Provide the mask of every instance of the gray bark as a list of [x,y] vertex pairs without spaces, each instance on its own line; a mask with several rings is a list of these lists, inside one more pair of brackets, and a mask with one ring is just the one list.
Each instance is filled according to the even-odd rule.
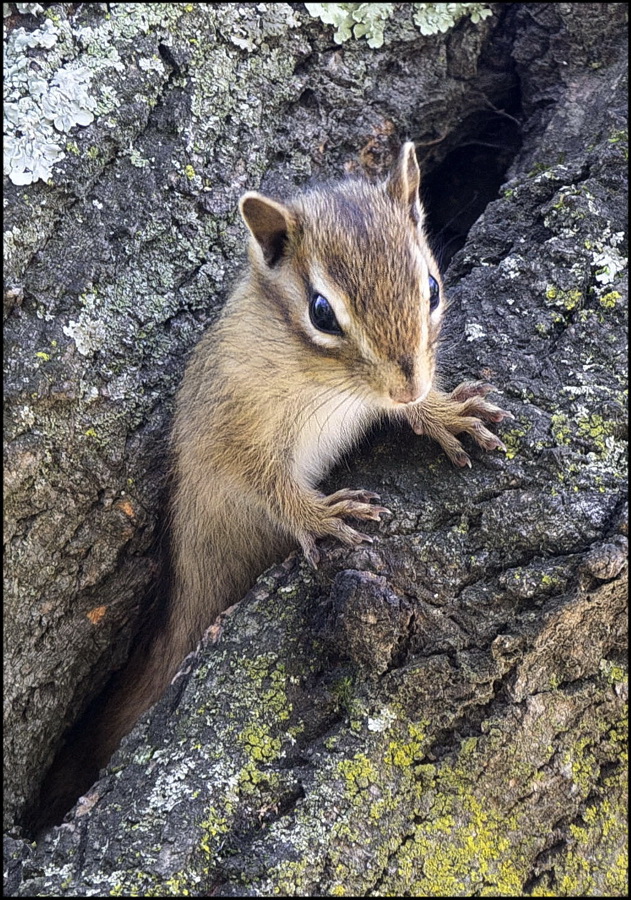
[[[93,53],[106,26],[124,67],[102,75],[120,102],[71,138],[79,149],[56,166],[52,184],[7,188],[6,407],[5,829],[6,890],[17,895],[310,895],[619,895],[624,891],[625,795],[620,761],[626,684],[620,658],[625,644],[626,513],[624,464],[626,275],[622,262],[626,224],[626,12],[623,4],[505,4],[481,24],[463,20],[447,34],[423,38],[400,10],[388,26],[382,50],[353,40],[337,48],[327,27],[285,4],[153,5],[146,21],[137,20],[127,4],[112,5],[111,18],[86,3],[71,27],[93,22]],[[214,625],[168,693],[123,743],[103,777],[63,824],[33,847],[15,830],[32,806],[62,734],[125,657],[156,564],[152,541],[161,510],[165,436],[186,353],[215,318],[243,257],[244,230],[235,213],[243,189],[285,192],[311,178],[327,178],[357,164],[379,173],[400,140],[414,138],[431,173],[464,138],[468,114],[500,103],[519,78],[524,138],[499,196],[477,221],[446,274],[450,305],[441,368],[446,386],[479,377],[497,384],[517,421],[498,426],[507,457],[472,451],[473,470],[455,471],[435,446],[402,431],[380,431],[332,476],[329,486],[374,489],[395,515],[376,530],[377,544],[353,553],[331,546],[317,575],[296,555],[263,576],[245,599]]]

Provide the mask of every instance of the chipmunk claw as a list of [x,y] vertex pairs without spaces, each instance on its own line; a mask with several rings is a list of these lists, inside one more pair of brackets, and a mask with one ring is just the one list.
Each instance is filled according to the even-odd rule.
[[316,570],[321,557],[315,543],[318,538],[331,537],[354,549],[363,543],[373,543],[374,538],[370,535],[357,531],[345,522],[344,518],[348,517],[367,520],[380,521],[380,517],[385,514],[392,515],[391,511],[385,507],[376,505],[368,501],[379,499],[379,495],[373,492],[358,490],[343,489],[327,496],[320,496],[317,506],[317,521],[309,525],[309,530],[298,532],[298,539],[306,560]]
[[452,391],[448,396],[455,401],[461,402],[476,396],[483,397],[492,392],[497,391],[496,387],[488,382],[480,381],[471,381],[462,383]]
[[367,504],[374,500],[378,501],[381,499],[379,494],[370,491],[364,490],[341,489],[332,494],[323,497],[323,501],[328,505],[348,501],[355,501],[361,503]]
[[362,543],[366,543],[373,544],[375,539],[374,537],[364,533],[355,531],[355,535],[360,539],[353,546],[358,546]]
[[496,389],[492,384],[481,382],[464,382],[448,394],[435,390],[430,391],[426,401],[412,408],[408,415],[408,420],[415,433],[428,435],[439,443],[454,465],[460,467],[471,466],[471,460],[464,450],[456,435],[463,433],[469,434],[478,445],[488,451],[499,449],[506,453],[506,447],[499,437],[485,427],[484,422],[499,423],[505,418],[514,419],[513,414],[485,400],[485,395]]
[[472,468],[472,464],[470,458],[466,452],[462,451],[463,452],[456,453],[452,459],[455,465],[462,467],[467,467]]
[[327,517],[349,517],[367,520],[380,521],[380,515],[392,513],[386,508],[367,501],[380,499],[379,495],[373,492],[358,490],[343,489],[323,498],[327,511]]
[[320,553],[316,545],[315,538],[309,534],[304,534],[300,536],[299,541],[305,557],[307,561],[314,570],[317,570],[320,559]]
[[333,536],[346,545],[352,547],[358,547],[362,542],[372,543],[373,539],[370,535],[360,532],[338,519],[335,525]]

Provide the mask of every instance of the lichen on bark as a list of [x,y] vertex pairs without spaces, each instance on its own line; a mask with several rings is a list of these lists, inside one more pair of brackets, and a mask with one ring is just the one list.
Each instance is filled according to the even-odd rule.
[[[248,187],[283,194],[312,177],[339,176],[347,163],[382,172],[398,140],[413,137],[429,172],[448,156],[468,111],[500,105],[506,77],[520,83],[523,141],[498,195],[475,224],[446,274],[451,300],[441,369],[447,387],[469,377],[494,381],[516,419],[497,428],[509,450],[504,458],[473,453],[473,470],[454,471],[433,445],[395,430],[377,434],[328,483],[376,490],[394,513],[371,548],[351,552],[329,545],[316,575],[296,555],[266,573],[242,602],[214,626],[163,700],[135,727],[102,777],[63,824],[32,845],[15,829],[5,840],[6,891],[13,895],[208,895],[617,896],[625,891],[625,491],[624,394],[626,177],[624,5],[592,4],[589,23],[577,4],[506,5],[477,25],[465,19],[446,35],[426,38],[394,20],[387,48],[373,51],[362,41],[331,47],[329,29],[287,4],[153,4],[150,22],[133,18],[129,4],[68,6],[54,3],[48,10],[96,39],[106,31],[124,69],[102,85],[121,102],[72,136],[77,147],[55,166],[54,184],[8,185],[7,348],[7,720],[5,828],[22,822],[64,729],[124,657],[152,571],[169,412],[187,352],[215,318],[242,257],[243,233],[235,218],[238,195]],[[177,5],[177,27],[162,19]]]

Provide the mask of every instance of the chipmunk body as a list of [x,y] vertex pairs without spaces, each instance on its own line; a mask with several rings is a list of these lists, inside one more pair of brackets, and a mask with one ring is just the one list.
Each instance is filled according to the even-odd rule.
[[157,699],[206,628],[222,610],[240,598],[266,567],[299,544],[312,565],[318,562],[317,537],[332,536],[352,546],[371,539],[344,522],[345,517],[378,520],[385,508],[373,504],[377,495],[347,489],[327,497],[316,490],[319,480],[370,425],[384,415],[406,418],[417,432],[427,432],[441,443],[457,465],[469,462],[453,432],[468,431],[487,449],[504,446],[471,412],[496,422],[507,414],[482,399],[491,386],[466,384],[448,396],[433,389],[437,344],[444,307],[439,269],[425,237],[419,191],[420,175],[413,144],[407,143],[388,179],[379,185],[356,179],[300,194],[284,205],[253,192],[241,198],[240,212],[251,233],[248,269],[228,301],[216,327],[201,339],[188,366],[178,397],[172,436],[175,485],[171,510],[173,588],[166,625],[156,639],[146,671],[130,685],[130,692],[112,720],[111,744],[116,743],[141,711]]
[[100,732],[99,765],[103,765],[136,718],[160,696],[183,660],[218,614],[241,597],[265,568],[299,544],[313,566],[318,562],[317,538],[331,536],[351,546],[371,539],[348,524],[346,518],[377,520],[386,510],[374,503],[378,496],[362,490],[341,490],[327,497],[316,489],[321,478],[372,422],[386,415],[406,419],[416,431],[436,438],[457,465],[469,464],[467,455],[454,435],[465,430],[487,449],[504,446],[477,417],[499,422],[507,414],[483,399],[490,386],[468,382],[449,395],[434,389],[436,348],[444,308],[440,272],[425,237],[419,191],[420,175],[412,143],[407,143],[388,179],[379,185],[356,179],[304,193],[283,204],[251,192],[240,199],[241,214],[250,231],[249,267],[230,298],[216,326],[204,336],[193,353],[178,396],[172,438],[174,488],[170,513],[173,586],[165,623],[130,664],[120,690],[107,703]]

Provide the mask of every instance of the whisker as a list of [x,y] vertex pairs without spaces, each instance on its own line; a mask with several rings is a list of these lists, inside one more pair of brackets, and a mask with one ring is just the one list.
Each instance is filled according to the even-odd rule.
[[318,440],[319,440],[329,420],[337,411],[344,401],[349,401],[348,406],[344,412],[340,426],[340,431],[343,431],[345,422],[351,410],[363,403],[365,396],[368,397],[368,391],[363,385],[351,385],[352,389],[349,395],[343,398],[341,402],[330,412],[322,427]]
[[350,395],[344,395],[334,408],[330,411],[325,420],[322,424],[320,431],[318,435],[318,447],[320,446],[320,442],[323,434],[327,425],[330,420],[342,405],[352,398],[352,394]]
[[296,424],[298,416],[308,410],[309,406],[318,401],[320,401],[315,409],[312,410],[302,424],[303,428],[308,424],[311,419],[330,398],[333,393],[346,385],[350,383],[348,378],[345,376],[338,379],[330,385],[324,393],[315,395],[306,406],[301,406],[298,410],[292,422],[291,428]]

